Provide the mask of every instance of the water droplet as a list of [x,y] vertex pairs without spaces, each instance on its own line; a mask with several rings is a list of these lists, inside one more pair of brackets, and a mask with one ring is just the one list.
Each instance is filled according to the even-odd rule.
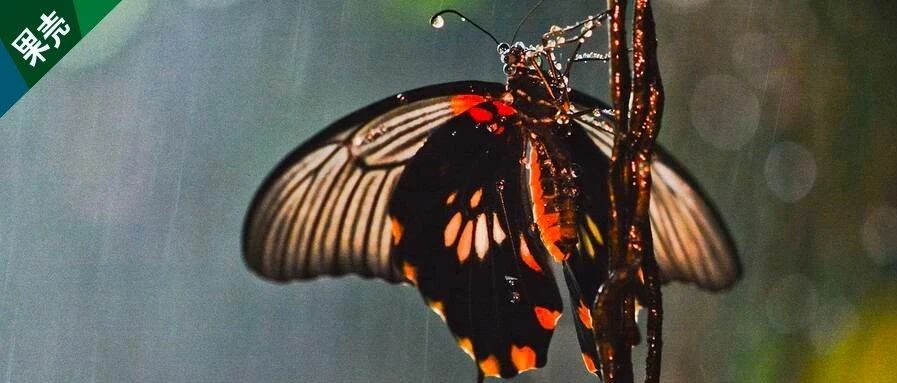
[[443,17],[439,15],[437,15],[431,19],[431,24],[433,28],[439,29],[443,27],[445,22]]
[[500,55],[504,55],[506,53],[510,50],[510,47],[508,43],[502,42],[497,47],[497,51]]

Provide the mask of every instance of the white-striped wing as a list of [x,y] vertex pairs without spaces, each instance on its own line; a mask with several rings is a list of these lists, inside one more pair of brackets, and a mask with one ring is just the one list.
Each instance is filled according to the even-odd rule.
[[[740,277],[741,270],[733,242],[721,219],[710,203],[683,169],[661,148],[657,148],[652,168],[652,189],[650,215],[655,255],[664,279],[695,283],[703,289],[720,290],[729,287]],[[576,120],[582,125],[598,148],[609,158],[611,154],[613,143],[612,129],[607,120],[586,115]]]
[[439,85],[410,92],[378,102],[337,122],[288,156],[269,176],[255,196],[244,225],[243,242],[244,258],[249,267],[265,278],[281,281],[351,273],[398,282],[403,280],[390,261],[390,227],[387,216],[387,207],[394,187],[407,162],[424,143],[433,129],[453,117],[451,102],[452,94],[493,94],[503,89],[499,84],[466,82]]

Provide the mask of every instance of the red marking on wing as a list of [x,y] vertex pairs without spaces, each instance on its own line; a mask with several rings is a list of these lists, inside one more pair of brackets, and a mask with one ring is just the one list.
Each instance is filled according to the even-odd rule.
[[566,260],[567,256],[556,244],[561,238],[561,229],[559,225],[559,213],[546,213],[546,201],[544,198],[542,187],[542,179],[540,159],[536,150],[534,149],[531,154],[530,161],[530,187],[533,204],[533,211],[536,222],[540,230],[542,240],[550,254],[557,262],[562,262]]
[[535,314],[540,325],[542,327],[547,330],[552,330],[556,327],[561,314],[559,311],[554,311],[537,305],[534,309]]
[[486,123],[492,121],[494,117],[492,113],[485,109],[478,107],[470,108],[468,112],[475,122],[480,123]]
[[459,95],[452,97],[450,102],[452,110],[455,115],[459,115],[476,106],[486,101],[485,97],[477,95]]
[[543,273],[541,268],[531,253],[527,245],[523,234],[520,235],[519,249],[519,253],[521,258],[528,267],[533,270],[539,273]]
[[525,346],[518,347],[512,344],[510,352],[512,362],[518,371],[518,372],[522,372],[534,369],[536,368],[536,353],[531,347]]
[[588,329],[593,329],[592,318],[590,311],[581,301],[577,309],[579,318],[583,325]]
[[516,114],[517,112],[515,108],[508,104],[500,101],[493,101],[493,105],[494,105],[499,115],[504,116],[510,116]]
[[479,366],[485,377],[500,377],[500,367],[497,357],[490,355],[484,359],[479,362]]
[[406,279],[411,283],[417,287],[417,269],[413,266],[407,262],[403,262],[403,273]]
[[595,373],[597,372],[597,368],[593,359],[588,355],[584,353],[583,352],[582,357],[582,358],[587,370],[591,373]]

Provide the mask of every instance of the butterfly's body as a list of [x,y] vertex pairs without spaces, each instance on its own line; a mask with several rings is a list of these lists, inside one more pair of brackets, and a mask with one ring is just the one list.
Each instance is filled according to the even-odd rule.
[[[247,266],[268,279],[286,281],[349,273],[415,285],[429,307],[447,323],[459,346],[475,360],[480,376],[510,377],[546,364],[548,344],[563,310],[559,289],[551,268],[563,268],[584,364],[594,374],[598,357],[589,309],[606,277],[608,252],[604,242],[609,212],[607,177],[614,122],[602,114],[576,112],[606,109],[604,104],[567,88],[566,74],[556,73],[551,51],[518,45],[498,47],[509,78],[506,84],[471,82],[443,84],[415,90],[378,102],[339,121],[288,156],[265,181],[254,200],[246,219],[243,245]],[[666,153],[659,149],[653,167],[655,171],[651,216],[658,262],[665,279],[694,282],[707,289],[723,289],[735,281],[740,271],[731,241],[717,214],[691,181]],[[547,61],[548,70],[538,63],[537,57]]]

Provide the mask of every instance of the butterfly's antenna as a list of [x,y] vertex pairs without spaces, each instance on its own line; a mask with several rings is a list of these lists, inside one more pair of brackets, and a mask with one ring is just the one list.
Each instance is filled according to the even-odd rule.
[[462,14],[457,11],[450,9],[446,9],[441,11],[440,11],[431,17],[430,22],[433,27],[438,29],[444,27],[444,20],[442,16],[444,14],[454,14],[458,16],[461,20],[470,24],[484,33],[495,42],[496,45],[499,45],[499,41],[489,32]]
[[512,43],[516,41],[517,32],[518,33],[522,26],[526,21],[534,12],[544,1],[545,0],[540,0],[533,6],[519,23],[516,28],[511,40],[510,40]]

